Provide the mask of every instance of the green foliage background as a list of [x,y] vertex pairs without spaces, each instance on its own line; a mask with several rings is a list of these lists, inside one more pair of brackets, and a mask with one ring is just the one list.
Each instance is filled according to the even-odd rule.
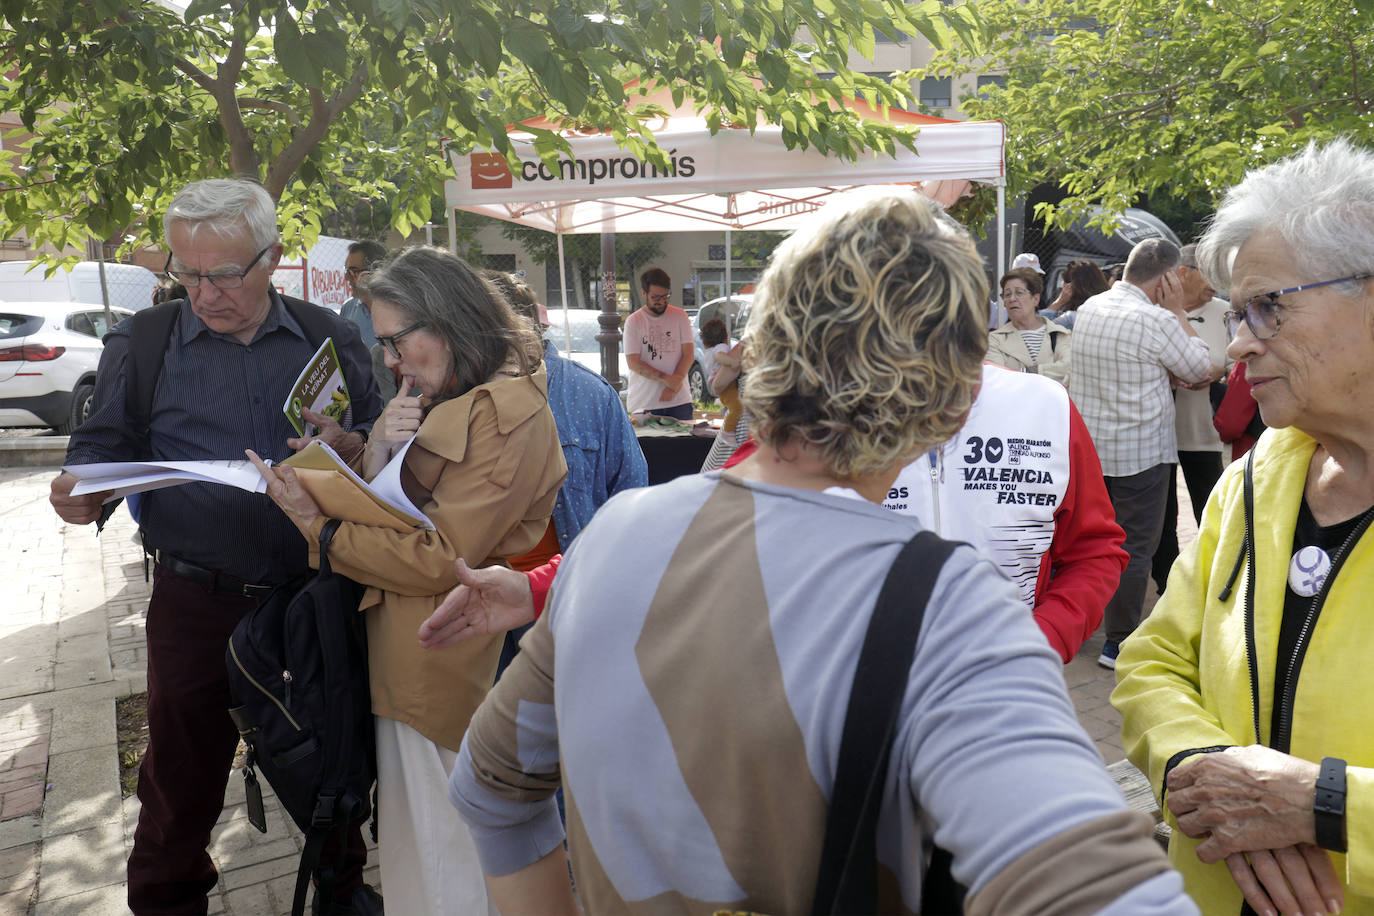
[[[19,112],[31,140],[0,162],[0,237],[26,231],[34,244],[81,245],[88,237],[123,240],[123,250],[161,239],[160,215],[175,190],[198,177],[255,176],[279,199],[283,235],[290,250],[308,247],[321,230],[322,214],[344,209],[356,223],[384,220],[401,235],[434,218],[446,171],[440,142],[448,137],[462,153],[476,145],[507,151],[506,125],[536,116],[607,128],[629,153],[664,164],[643,121],[638,93],[669,85],[676,99],[691,99],[712,126],[781,123],[785,143],[846,157],[913,143],[907,129],[862,120],[831,103],[849,93],[881,105],[908,101],[884,80],[848,69],[848,51],[872,55],[877,33],[922,33],[943,44],[971,31],[977,18],[969,9],[883,0],[229,0],[193,0],[182,16],[150,0],[0,0],[0,51],[14,75],[0,86],[0,110]],[[552,160],[566,145],[552,131],[535,131],[538,152]]]

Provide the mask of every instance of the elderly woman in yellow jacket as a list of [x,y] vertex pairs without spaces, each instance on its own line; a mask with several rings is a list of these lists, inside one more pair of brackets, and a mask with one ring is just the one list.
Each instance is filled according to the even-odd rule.
[[[494,289],[459,258],[438,248],[407,248],[381,265],[366,281],[377,339],[386,350],[386,363],[404,379],[400,391],[377,421],[362,459],[362,476],[373,479],[406,444],[400,482],[411,501],[435,523],[435,530],[399,531],[344,521],[330,544],[331,568],[368,586],[360,607],[366,614],[372,699],[377,729],[381,877],[389,911],[400,913],[487,913],[485,888],[468,832],[446,799],[446,780],[469,720],[493,681],[502,641],[501,633],[433,653],[421,649],[413,634],[456,583],[453,561],[460,557],[475,568],[528,552],[544,533],[566,470],[553,417],[548,407],[540,341]],[[313,545],[327,519],[289,471],[268,470],[268,492]]]
[[986,361],[1016,370],[1041,374],[1067,386],[1071,332],[1067,328],[1050,321],[1038,314],[1043,290],[1043,281],[1036,271],[1028,267],[1010,269],[1001,279],[1002,300],[1008,315],[1008,322],[990,333]]
[[1123,743],[1132,761],[1147,773],[1174,826],[1170,856],[1204,914],[1237,914],[1245,897],[1253,912],[1374,914],[1374,621],[1370,597],[1374,589],[1374,410],[1374,154],[1337,141],[1251,173],[1226,196],[1197,252],[1204,274],[1231,292],[1232,358],[1243,361],[1264,421],[1270,426],[1246,461],[1233,463],[1211,494],[1194,547],[1173,567],[1165,595],[1121,648],[1113,702],[1123,714]]

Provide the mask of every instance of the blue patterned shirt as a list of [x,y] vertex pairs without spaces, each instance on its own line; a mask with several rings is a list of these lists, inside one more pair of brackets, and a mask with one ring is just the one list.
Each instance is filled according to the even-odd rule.
[[636,438],[633,427],[616,391],[604,378],[578,363],[562,356],[552,342],[545,341],[545,362],[548,379],[548,401],[555,420],[568,472],[552,514],[561,549],[566,551],[569,544],[610,496],[623,490],[648,485],[647,463]]

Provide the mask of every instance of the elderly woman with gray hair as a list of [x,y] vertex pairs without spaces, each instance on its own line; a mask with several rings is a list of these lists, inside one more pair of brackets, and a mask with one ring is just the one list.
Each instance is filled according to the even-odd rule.
[[[468,833],[444,798],[446,781],[469,720],[493,681],[502,642],[500,633],[435,652],[421,650],[413,634],[455,584],[456,559],[478,568],[529,551],[545,532],[565,470],[536,335],[495,290],[459,258],[438,248],[408,248],[381,264],[366,281],[377,339],[386,351],[386,361],[403,379],[401,390],[379,417],[360,460],[362,475],[371,480],[392,460],[401,460],[400,481],[409,500],[433,521],[436,529],[397,530],[343,521],[328,550],[331,568],[367,586],[360,609],[366,616],[373,711],[376,715],[381,875],[389,910],[398,913],[486,914],[489,906]],[[270,495],[313,546],[327,520],[290,470],[262,467]]]
[[[983,268],[968,236],[912,190],[845,197],[779,246],[754,302],[742,400],[756,419],[757,452],[737,467],[619,494],[601,508],[559,567],[546,610],[524,640],[520,654],[474,718],[452,777],[451,797],[473,831],[492,892],[503,913],[575,913],[554,790],[565,789],[568,841],[578,898],[586,912],[747,910],[791,914],[810,910],[853,679],[878,593],[897,555],[923,526],[880,505],[900,468],[955,432],[971,405],[986,344]],[[934,835],[952,852],[954,877],[969,886],[968,912],[1096,913],[1193,912],[1147,828],[1128,812],[1067,699],[1059,663],[1006,580],[966,545],[954,545],[942,566],[932,547],[917,547],[913,568],[933,568],[934,587],[910,669],[901,669],[895,737],[876,827],[877,883],[884,912],[920,908],[925,853]],[[441,608],[421,636],[443,625]]]
[[1199,266],[1214,287],[1231,289],[1232,357],[1243,362],[1267,430],[1244,461],[1234,462],[1211,493],[1195,545],[1176,562],[1160,604],[1121,647],[1113,703],[1121,710],[1127,754],[1149,777],[1175,827],[1169,854],[1204,912],[1374,913],[1374,616],[1374,540],[1367,533],[1374,511],[1374,153],[1339,140],[1254,171],[1227,194],[1198,249]]

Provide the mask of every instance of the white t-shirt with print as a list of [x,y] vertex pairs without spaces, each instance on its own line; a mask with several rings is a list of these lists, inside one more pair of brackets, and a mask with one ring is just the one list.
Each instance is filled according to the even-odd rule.
[[[683,345],[692,343],[690,319],[681,308],[669,306],[662,316],[653,316],[646,307],[638,309],[626,319],[623,332],[623,341],[626,354],[637,354],[641,360],[653,368],[666,374],[672,374],[681,358]],[[630,413],[634,414],[653,409],[670,407],[691,402],[690,388],[685,375],[681,385],[672,398],[660,401],[664,385],[630,371],[627,406]]]

